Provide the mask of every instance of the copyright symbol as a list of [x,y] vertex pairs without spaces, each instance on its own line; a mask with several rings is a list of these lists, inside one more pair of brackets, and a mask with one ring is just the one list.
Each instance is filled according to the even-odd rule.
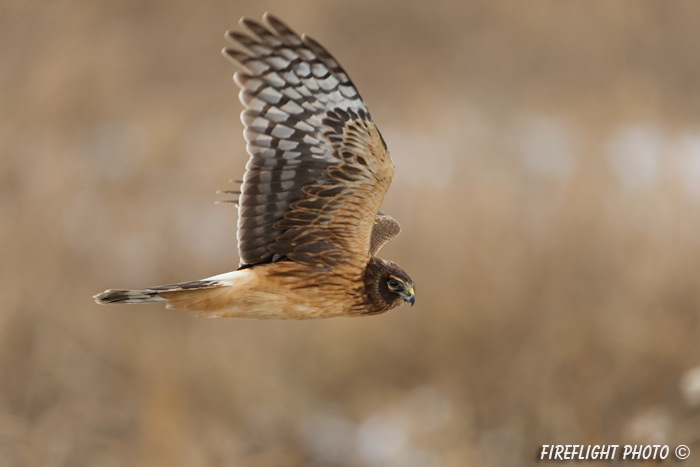
[[675,454],[677,458],[683,460],[683,459],[687,459],[689,456],[690,452],[688,447],[684,445],[679,445],[675,450]]

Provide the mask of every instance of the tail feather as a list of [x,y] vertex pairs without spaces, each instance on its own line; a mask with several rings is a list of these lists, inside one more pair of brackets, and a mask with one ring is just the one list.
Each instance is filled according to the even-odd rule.
[[162,295],[166,295],[169,293],[190,290],[207,289],[230,285],[222,281],[216,280],[200,280],[159,286],[142,289],[134,289],[130,290],[124,289],[110,289],[93,297],[98,304],[105,304],[124,303],[129,304],[159,302],[166,302],[166,300]]

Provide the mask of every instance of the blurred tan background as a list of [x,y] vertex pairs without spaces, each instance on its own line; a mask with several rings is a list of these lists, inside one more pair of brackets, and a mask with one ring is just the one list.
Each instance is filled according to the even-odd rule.
[[[691,466],[700,463],[700,6],[697,2],[623,1],[294,1],[3,1],[0,9],[0,467],[31,466],[524,466],[533,464],[543,444],[688,444]],[[417,304],[378,317],[307,322],[263,322],[201,319],[158,306],[98,307],[90,297],[108,288],[143,287],[206,277],[236,268],[235,207],[214,204],[216,191],[243,174],[246,156],[232,65],[220,55],[225,33],[244,15],[258,19],[266,9],[323,43],[346,68],[371,109],[397,164],[396,178],[382,208],[400,221],[404,232],[380,252],[405,267],[417,283]]]

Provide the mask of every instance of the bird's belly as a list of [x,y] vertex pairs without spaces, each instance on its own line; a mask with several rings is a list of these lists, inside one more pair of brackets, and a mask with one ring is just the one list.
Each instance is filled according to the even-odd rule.
[[298,273],[297,269],[293,275],[280,274],[280,266],[285,267],[280,263],[272,263],[238,271],[230,287],[201,292],[209,294],[210,299],[200,302],[204,306],[198,310],[199,316],[248,318],[253,319],[287,319],[302,320],[357,315],[352,310],[357,308],[359,290],[350,289],[341,282],[330,280],[316,281]]

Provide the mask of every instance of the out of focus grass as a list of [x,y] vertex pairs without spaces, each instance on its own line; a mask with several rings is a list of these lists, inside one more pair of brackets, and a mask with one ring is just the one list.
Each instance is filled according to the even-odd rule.
[[[516,466],[532,464],[542,444],[688,444],[693,456],[700,446],[700,390],[696,367],[700,366],[700,80],[698,4],[650,2],[381,2],[109,2],[3,2],[0,11],[0,466],[297,466]],[[231,65],[218,55],[225,31],[243,14],[257,19],[267,9],[326,45],[351,74],[384,134],[398,168],[383,208],[402,223],[403,232],[381,254],[404,265],[417,283],[417,304],[378,317],[310,322],[261,322],[201,319],[156,307],[97,307],[89,297],[109,287],[139,287],[206,277],[236,268],[234,208],[213,205],[215,191],[242,175],[246,159]]]

